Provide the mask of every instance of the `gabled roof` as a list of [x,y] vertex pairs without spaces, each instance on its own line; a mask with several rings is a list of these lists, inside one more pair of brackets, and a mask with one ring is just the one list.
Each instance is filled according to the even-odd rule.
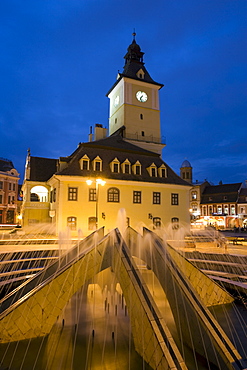
[[[60,171],[59,170],[56,175],[67,176],[100,177],[122,180],[141,181],[148,182],[174,184],[190,186],[187,182],[182,179],[165,163],[157,153],[151,152],[126,141],[119,135],[114,135],[97,141],[84,143],[80,144],[74,153],[65,160],[63,157],[63,162],[67,162],[67,166]],[[116,157],[122,164],[127,158],[133,166],[138,160],[142,167],[142,171],[141,175],[129,174],[121,173],[115,173],[111,172],[110,164]],[[101,172],[93,171],[92,164],[89,170],[81,170],[79,161],[86,153],[91,163],[98,155],[102,160],[103,167]],[[153,163],[159,168],[163,163],[167,170],[167,178],[157,177],[151,177],[147,169]]]
[[34,181],[39,181],[44,182],[51,178],[54,173],[56,173],[57,169],[57,159],[44,158],[40,157],[34,157],[30,156],[30,178],[27,180]]
[[247,203],[247,188],[242,188],[240,192],[239,198],[239,202],[237,203]]
[[225,184],[213,186],[209,186],[205,187],[201,199],[201,204],[223,203],[236,202],[238,201],[240,190],[242,186],[242,183],[235,183],[233,184]]

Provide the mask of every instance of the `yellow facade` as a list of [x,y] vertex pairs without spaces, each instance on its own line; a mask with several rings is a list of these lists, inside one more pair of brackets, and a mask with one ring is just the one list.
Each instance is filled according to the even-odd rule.
[[[189,209],[188,186],[174,185],[168,185],[140,182],[105,179],[106,183],[103,187],[99,185],[98,196],[98,204],[94,201],[89,201],[89,188],[96,188],[94,183],[90,186],[87,185],[86,178],[76,177],[55,176],[48,182],[51,186],[51,189],[57,188],[57,198],[60,201],[51,203],[51,210],[55,211],[54,222],[56,222],[57,232],[64,230],[69,226],[68,221],[71,217],[75,218],[75,230],[71,230],[72,235],[77,235],[78,229],[81,229],[83,235],[88,235],[92,230],[89,225],[89,218],[94,217],[98,214],[98,227],[105,227],[106,233],[116,227],[121,227],[120,223],[125,222],[136,229],[141,226],[153,227],[153,221],[160,217],[162,227],[172,222],[172,219],[176,218],[182,223],[189,223]],[[119,189],[119,202],[108,202],[107,191],[113,187]],[[77,200],[68,200],[68,187],[77,188]],[[141,203],[133,203],[133,191],[141,191]],[[153,192],[160,192],[161,204],[153,204]],[[179,205],[171,205],[171,193],[178,194]],[[125,212],[127,219],[123,220],[121,218]],[[121,213],[120,210],[126,210]]]

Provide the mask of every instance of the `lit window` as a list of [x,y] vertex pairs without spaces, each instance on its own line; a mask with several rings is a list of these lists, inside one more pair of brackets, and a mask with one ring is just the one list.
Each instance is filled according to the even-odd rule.
[[96,201],[96,188],[90,188],[89,191],[89,201]]
[[179,203],[179,194],[175,193],[172,193],[171,196],[171,205],[178,205]]
[[88,229],[91,230],[95,230],[96,228],[96,217],[89,217],[88,220]]
[[161,204],[161,193],[159,192],[153,192],[153,204]]
[[78,189],[74,187],[69,187],[68,190],[68,200],[71,201],[77,201],[77,195]]
[[231,205],[231,215],[235,215],[236,211],[235,213],[235,205]]
[[107,198],[108,202],[117,202],[117,204],[120,200],[120,193],[119,189],[115,188],[109,188],[107,194]]
[[177,229],[179,228],[179,218],[175,217],[174,216],[171,220],[172,225],[173,223],[172,229],[176,230]]
[[133,191],[133,203],[139,203],[140,205],[141,201],[141,191]]
[[197,193],[198,192],[194,191],[190,194],[192,195],[192,199],[195,200],[197,199]]
[[156,228],[160,228],[161,226],[161,218],[159,217],[154,217],[153,220],[153,224]]
[[222,214],[222,207],[223,206],[219,205],[217,207],[217,212],[218,214]]
[[70,229],[71,230],[76,230],[76,228],[77,218],[75,217],[68,217],[67,220],[67,225]]

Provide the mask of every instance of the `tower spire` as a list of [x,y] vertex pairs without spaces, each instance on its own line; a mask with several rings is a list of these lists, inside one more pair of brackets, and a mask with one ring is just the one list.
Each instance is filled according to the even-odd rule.
[[136,41],[135,38],[136,34],[135,29],[135,27],[132,34],[133,36],[133,42]]

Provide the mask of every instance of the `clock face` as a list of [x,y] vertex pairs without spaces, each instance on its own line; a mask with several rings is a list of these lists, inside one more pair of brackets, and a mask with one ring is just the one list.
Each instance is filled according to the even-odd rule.
[[114,105],[115,107],[118,106],[119,102],[119,96],[116,96],[114,101]]
[[147,94],[145,92],[139,91],[136,93],[136,98],[141,102],[146,102],[148,98]]

